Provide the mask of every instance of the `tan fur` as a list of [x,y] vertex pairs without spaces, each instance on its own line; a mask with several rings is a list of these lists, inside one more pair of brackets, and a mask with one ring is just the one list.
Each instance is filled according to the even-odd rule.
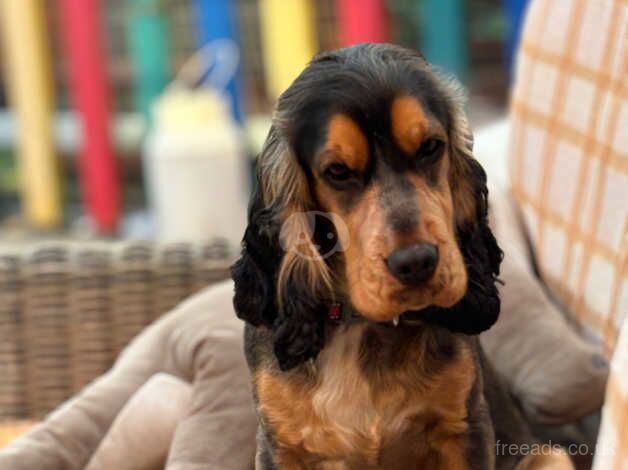
[[[461,299],[465,292],[467,283],[466,268],[455,238],[455,223],[459,219],[470,220],[468,213],[474,210],[473,196],[466,181],[457,181],[455,194],[459,200],[456,206],[450,185],[452,159],[464,157],[446,152],[441,163],[436,187],[429,186],[418,174],[408,174],[416,188],[417,202],[421,212],[420,224],[416,232],[411,234],[398,234],[392,232],[378,203],[380,189],[375,184],[362,195],[357,205],[348,213],[343,213],[336,201],[336,192],[328,187],[321,179],[315,178],[314,192],[317,200],[324,210],[341,216],[341,222],[348,227],[348,238],[340,241],[344,248],[346,290],[355,308],[368,318],[377,321],[388,321],[405,311],[422,308],[429,305],[449,307]],[[440,260],[435,275],[424,287],[408,289],[391,275],[384,261],[396,248],[420,242],[430,242],[438,246]],[[424,136],[428,123],[420,105],[415,98],[403,96],[394,100],[391,110],[392,132],[399,146],[408,151],[416,151]],[[349,118],[343,115],[335,115],[331,121],[327,145],[343,149],[342,155],[362,155],[366,150],[366,142],[357,125]],[[457,215],[458,210],[463,212],[462,216]],[[354,160],[349,166],[357,165]]]
[[[359,366],[359,346],[364,324],[340,327],[316,361],[316,374],[304,379],[304,375],[282,374],[264,369],[257,372],[255,380],[261,411],[272,431],[277,446],[275,457],[280,468],[343,468],[358,469],[381,468],[383,461],[397,462],[388,464],[384,468],[408,468],[407,461],[417,461],[417,468],[454,470],[466,468],[464,452],[466,444],[463,436],[467,429],[466,400],[474,380],[475,368],[471,351],[461,341],[459,358],[445,365],[440,373],[429,378],[425,372],[425,353],[429,340],[421,341],[409,352],[416,360],[407,362],[407,366],[395,371],[381,381],[367,380]],[[399,457],[399,448],[405,449],[407,460]],[[409,446],[408,441],[414,441],[417,445]]]
[[378,187],[374,186],[364,194],[356,207],[348,214],[344,218],[349,234],[349,240],[345,247],[344,255],[345,263],[345,274],[348,293],[356,310],[366,317],[376,321],[388,321],[393,317],[400,314],[405,304],[396,296],[402,286],[388,271],[385,260],[394,247],[391,239],[387,236],[389,229],[382,211],[377,202],[378,192]]
[[357,171],[363,171],[366,167],[368,159],[368,143],[366,137],[355,122],[350,118],[343,114],[336,114],[331,119],[328,126],[327,137],[323,152],[324,166],[336,161],[344,163],[350,168]]
[[406,96],[399,96],[393,102],[391,108],[391,126],[392,134],[398,145],[406,154],[413,157],[420,146],[426,134],[429,124],[422,107],[414,97]]
[[[445,263],[438,268],[442,274],[434,277],[435,281],[418,295],[408,296],[400,285],[389,274],[383,262],[394,247],[390,239],[381,236],[383,217],[378,213],[374,203],[375,194],[366,194],[360,205],[344,222],[349,226],[349,232],[355,234],[353,228],[371,224],[347,243],[346,259],[350,260],[346,267],[348,290],[358,309],[365,307],[364,315],[372,319],[386,321],[407,310],[423,307],[431,303],[447,307],[456,302],[459,286],[466,285],[466,273],[457,261],[458,257],[448,241],[445,245],[449,266]],[[276,203],[281,207],[281,223],[291,218],[291,230],[284,231],[283,246],[294,246],[300,234],[310,232],[304,212],[314,208],[307,179],[290,150],[284,138],[274,130],[269,136],[258,162],[265,204]],[[473,158],[467,143],[468,126],[460,98],[455,104],[453,130],[450,141],[448,182],[440,182],[440,190],[449,192],[453,209],[453,218],[457,225],[475,220],[475,196],[469,182],[469,176],[465,158]],[[282,262],[279,273],[278,296],[280,304],[285,296],[284,287],[288,279],[294,277],[322,296],[333,297],[335,279],[325,261],[316,255],[316,250],[311,240],[306,250],[313,256],[304,257],[289,251]],[[330,120],[325,158],[341,158],[350,168],[363,169],[368,159],[368,147],[366,139],[358,125],[345,115],[339,113]],[[402,96],[394,100],[391,110],[393,135],[403,149],[418,148],[428,126],[428,121],[420,105],[413,97]],[[325,210],[338,214],[333,193],[317,180],[315,184],[315,193]],[[437,293],[437,285],[443,285],[447,276],[454,281],[449,292]],[[434,237],[444,240],[445,232],[438,226]],[[448,212],[447,201],[441,200],[441,212]],[[446,94],[457,95],[456,90],[448,89]],[[282,116],[274,116],[278,124]],[[447,234],[448,239],[452,240],[453,234]]]
[[463,170],[452,170],[452,176],[449,178],[459,182],[453,192],[453,201],[455,209],[455,220],[458,225],[462,225],[476,220],[476,203],[475,196],[466,176],[459,176],[458,173]]
[[296,204],[286,210],[286,214],[283,218],[284,222],[281,232],[282,237],[281,244],[287,250],[280,266],[278,277],[278,298],[281,305],[285,296],[290,294],[284,291],[288,279],[294,278],[314,292],[333,292],[332,283],[332,275],[325,262],[320,255],[311,237],[311,233],[305,207],[295,208]]
[[274,203],[286,206],[295,200],[301,204],[309,201],[310,197],[307,179],[292,154],[286,141],[281,136],[277,135],[277,131],[271,130],[257,163],[262,192],[265,205],[269,206]]
[[[466,271],[455,241],[453,224],[474,220],[475,214],[474,194],[468,181],[469,177],[464,158],[473,158],[465,145],[466,120],[463,115],[455,116],[457,126],[450,144],[452,151],[446,154],[442,163],[437,188],[430,187],[418,176],[413,176],[422,217],[419,231],[404,239],[397,238],[391,233],[377,204],[378,189],[374,188],[364,194],[356,208],[349,214],[342,214],[342,222],[347,225],[350,239],[341,241],[345,249],[347,291],[357,309],[368,318],[379,321],[387,321],[405,311],[424,307],[428,305],[451,306],[461,298],[467,282]],[[308,238],[304,244],[301,235],[310,233],[305,213],[315,206],[311,199],[306,178],[295,159],[281,140],[269,138],[260,160],[265,200],[283,203],[281,222],[290,221],[289,229],[282,231],[284,247],[299,246],[299,252],[288,250],[279,271],[278,296],[280,304],[285,296],[284,287],[288,279],[295,278],[314,291],[332,297],[334,281],[329,266],[318,255],[313,242]],[[408,291],[389,273],[385,263],[386,257],[400,245],[428,241],[437,244],[441,258],[435,276],[425,288]],[[358,125],[346,115],[336,114],[330,121],[323,159],[339,159],[352,168],[359,170],[366,166],[368,158],[368,144]],[[403,148],[418,148],[429,123],[415,98],[404,96],[394,100],[391,110],[393,136]],[[338,216],[340,212],[335,200],[335,193],[317,178],[314,190],[317,200],[323,209]],[[304,250],[308,253],[307,257],[301,256]]]
[[450,307],[459,301],[465,294],[467,285],[467,274],[463,258],[455,238],[454,211],[452,199],[449,187],[446,181],[446,160],[441,171],[441,187],[438,192],[429,187],[422,178],[415,176],[411,178],[417,191],[417,196],[421,205],[421,221],[418,232],[418,240],[425,241],[435,244],[438,248],[439,254],[439,263],[436,271],[426,288],[429,293],[429,299],[432,304],[444,307]]
[[[466,268],[455,238],[453,204],[447,178],[447,166],[445,161],[441,170],[439,188],[430,188],[419,175],[410,177],[416,188],[418,203],[422,214],[417,233],[400,235],[392,232],[377,201],[379,188],[375,186],[365,192],[356,207],[342,217],[342,221],[348,228],[348,239],[340,241],[344,247],[346,288],[354,306],[363,316],[376,321],[388,321],[407,310],[416,309],[431,305],[449,307],[459,301],[466,291],[467,279]],[[390,273],[385,263],[386,257],[399,246],[421,242],[433,243],[438,246],[440,259],[437,269],[433,277],[424,287],[409,289],[399,283]],[[340,211],[331,192],[319,181],[316,186],[317,196],[325,210],[336,213]]]
[[[452,197],[455,210],[455,220],[457,225],[462,225],[476,220],[476,199],[470,181],[471,177],[469,173],[468,164],[469,160],[475,159],[471,149],[471,133],[464,109],[464,104],[461,97],[453,100],[454,106],[452,129],[450,140],[450,163],[449,182],[452,189]],[[455,96],[458,92],[450,84],[448,94]]]

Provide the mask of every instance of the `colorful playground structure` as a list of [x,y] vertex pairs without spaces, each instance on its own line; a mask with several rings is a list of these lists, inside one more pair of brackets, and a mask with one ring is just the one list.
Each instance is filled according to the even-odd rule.
[[[64,184],[53,130],[56,113],[52,44],[58,42],[68,86],[71,109],[75,111],[80,125],[80,146],[75,163],[84,210],[101,235],[113,235],[118,229],[121,215],[122,195],[116,148],[112,134],[113,94],[110,81],[107,32],[103,26],[109,3],[101,0],[1,0],[0,5],[5,81],[10,109],[17,122],[16,154],[23,214],[31,227],[44,230],[57,228],[64,223]],[[216,39],[228,39],[243,47],[243,38],[258,33],[264,77],[254,77],[264,83],[267,101],[272,102],[320,48],[317,33],[323,12],[333,17],[334,47],[369,41],[379,42],[390,41],[396,28],[389,13],[392,8],[403,8],[414,18],[418,48],[423,50],[428,59],[465,80],[470,72],[465,5],[463,0],[260,0],[126,0],[124,34],[132,71],[134,107],[150,128],[152,107],[180,65],[173,60],[173,34],[166,4],[184,1],[189,9],[196,49]],[[242,126],[247,118],[247,95],[243,90],[243,73],[240,65],[225,84],[234,121]],[[242,27],[239,20],[243,4],[258,15],[257,31]],[[521,15],[526,1],[507,1],[510,16]],[[57,21],[54,30],[46,19],[52,17]]]

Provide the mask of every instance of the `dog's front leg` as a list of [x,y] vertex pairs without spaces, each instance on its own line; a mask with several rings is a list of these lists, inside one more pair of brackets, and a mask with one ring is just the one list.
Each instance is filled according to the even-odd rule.
[[495,470],[494,445],[494,431],[488,415],[488,410],[483,402],[472,414],[466,423],[453,423],[444,421],[435,427],[430,434],[430,445],[438,455],[438,464],[433,467],[439,470]]
[[270,443],[262,426],[259,426],[257,433],[257,448],[255,462],[255,470],[278,470],[278,468],[275,464],[272,457],[273,451]]
[[470,470],[468,463],[464,441],[459,437],[452,437],[452,438],[439,442],[439,464],[437,468],[439,470]]

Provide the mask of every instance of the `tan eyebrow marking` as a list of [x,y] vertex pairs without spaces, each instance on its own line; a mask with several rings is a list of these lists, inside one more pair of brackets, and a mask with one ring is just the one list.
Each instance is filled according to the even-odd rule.
[[391,108],[391,126],[392,134],[397,144],[404,152],[413,156],[421,144],[429,127],[429,123],[421,105],[416,99],[410,96],[401,96],[394,99]]
[[324,152],[334,156],[343,160],[348,167],[354,170],[362,171],[366,168],[368,157],[368,142],[366,137],[354,120],[344,114],[334,114],[331,119],[328,126],[327,139],[325,145]]

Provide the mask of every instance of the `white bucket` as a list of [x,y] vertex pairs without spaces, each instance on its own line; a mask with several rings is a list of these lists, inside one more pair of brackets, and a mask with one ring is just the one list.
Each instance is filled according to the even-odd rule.
[[[158,239],[162,241],[204,241],[215,238],[225,238],[232,247],[239,245],[246,225],[246,211],[249,192],[248,168],[242,136],[229,111],[226,98],[215,89],[208,87],[189,87],[180,78],[164,92],[154,107],[155,125],[145,140],[143,160],[150,204],[155,216]],[[220,55],[204,48],[194,60],[205,59],[208,53],[214,53],[212,59],[218,61]],[[224,66],[219,73],[222,82],[226,82]],[[224,42],[220,50],[224,53]],[[228,64],[233,67],[233,60]]]
[[246,211],[249,189],[242,150],[236,143],[236,139],[224,134],[218,135],[209,128],[206,133],[196,132],[170,134],[159,132],[149,135],[145,144],[145,168],[149,189],[149,198],[155,217],[158,238],[163,241],[203,241],[214,238],[225,238],[231,246],[238,246],[246,225]]

